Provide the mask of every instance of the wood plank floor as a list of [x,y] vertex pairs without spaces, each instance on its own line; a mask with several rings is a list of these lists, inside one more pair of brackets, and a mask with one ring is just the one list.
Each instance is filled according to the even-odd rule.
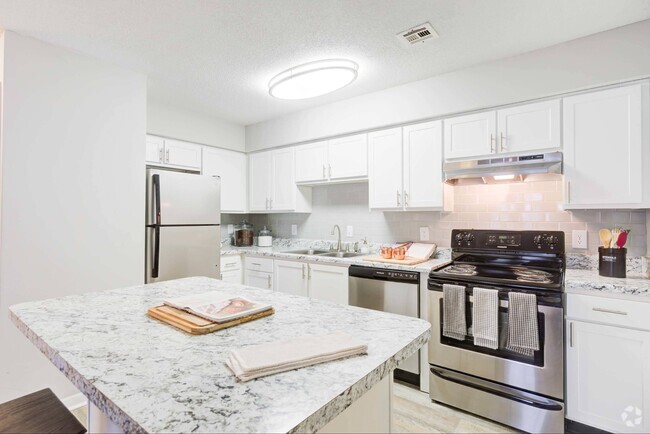
[[[513,429],[479,417],[448,407],[434,403],[430,400],[428,395],[413,387],[396,381],[394,387],[394,398],[393,419],[395,432],[412,433],[517,433]],[[87,406],[83,406],[71,411],[85,427],[86,424]]]

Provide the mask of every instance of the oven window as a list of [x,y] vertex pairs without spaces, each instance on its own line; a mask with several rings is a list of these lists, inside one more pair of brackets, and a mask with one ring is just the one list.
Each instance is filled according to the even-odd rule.
[[466,321],[468,326],[467,335],[464,341],[449,338],[442,335],[443,325],[443,299],[439,301],[440,316],[440,342],[443,344],[471,351],[516,361],[540,367],[544,366],[545,331],[545,315],[540,312],[537,313],[540,346],[540,350],[534,352],[532,356],[528,356],[518,353],[506,349],[508,330],[508,310],[504,307],[499,307],[499,317],[498,321],[499,333],[499,344],[498,349],[494,349],[473,345],[472,322],[472,303],[468,300],[466,304]]

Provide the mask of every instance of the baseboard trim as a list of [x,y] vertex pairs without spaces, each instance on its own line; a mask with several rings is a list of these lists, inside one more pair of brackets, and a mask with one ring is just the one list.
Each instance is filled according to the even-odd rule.
[[73,410],[81,407],[87,405],[87,399],[82,393],[78,393],[67,397],[61,400],[64,405],[70,410]]

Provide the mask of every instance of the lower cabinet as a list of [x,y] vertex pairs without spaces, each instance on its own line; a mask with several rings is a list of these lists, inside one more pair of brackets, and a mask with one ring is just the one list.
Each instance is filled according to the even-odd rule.
[[273,289],[273,275],[272,273],[256,271],[252,270],[245,270],[244,276],[245,278],[245,284],[256,288],[267,289]]
[[274,260],[274,286],[279,291],[333,302],[341,304],[348,304],[348,272],[347,267],[280,260]]
[[636,318],[645,322],[650,306],[646,303],[607,299],[589,296],[577,297],[569,295],[567,303],[566,374],[566,417],[571,420],[611,432],[633,433],[640,432],[650,432],[650,362],[650,331],[637,330]]

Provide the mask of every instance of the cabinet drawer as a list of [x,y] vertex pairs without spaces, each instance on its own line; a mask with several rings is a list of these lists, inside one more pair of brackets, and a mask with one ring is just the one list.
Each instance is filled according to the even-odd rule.
[[273,259],[254,257],[250,257],[246,256],[244,261],[246,270],[261,271],[271,273],[273,273]]
[[241,270],[241,255],[227,255],[221,257],[221,267],[222,271]]
[[578,320],[646,330],[650,330],[650,303],[641,302],[594,296],[575,294],[567,294],[567,306],[566,315],[569,320]]

